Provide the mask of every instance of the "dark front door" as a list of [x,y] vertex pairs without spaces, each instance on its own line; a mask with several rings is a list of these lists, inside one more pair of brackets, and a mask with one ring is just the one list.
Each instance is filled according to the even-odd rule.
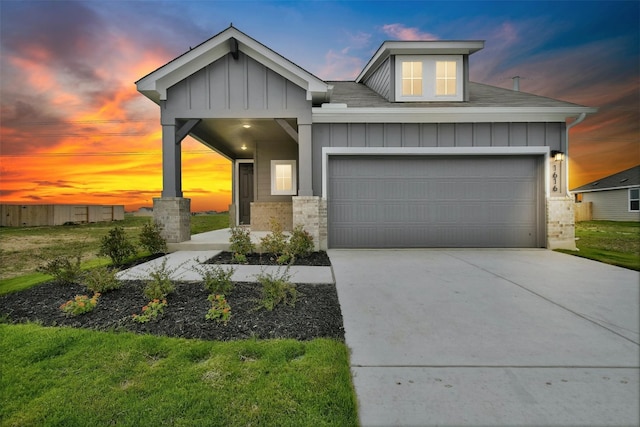
[[250,205],[253,200],[253,163],[239,163],[239,223],[242,225],[246,225],[250,224]]

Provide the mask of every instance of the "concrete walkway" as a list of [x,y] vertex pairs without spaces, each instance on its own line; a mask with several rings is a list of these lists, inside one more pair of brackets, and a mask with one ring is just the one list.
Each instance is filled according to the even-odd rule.
[[639,345],[639,273],[547,250],[402,250],[394,251],[330,250],[351,358],[352,373],[359,404],[359,415],[362,426],[551,425],[638,425],[640,416]]
[[[168,254],[162,257],[123,271],[118,274],[118,278],[122,280],[143,280],[149,277],[149,272],[159,268],[165,261],[167,271],[171,271],[171,278],[175,280],[188,281],[198,281],[202,279],[202,275],[194,268],[203,269],[214,269],[214,265],[199,264],[222,252],[219,250],[196,250],[192,251],[180,251]],[[290,266],[289,272],[292,281],[296,283],[315,283],[319,284],[334,283],[331,267]],[[262,273],[271,273],[284,272],[284,267],[274,266],[236,265],[232,277],[232,281],[256,281],[256,276]],[[222,264],[222,268],[231,268],[231,266]]]

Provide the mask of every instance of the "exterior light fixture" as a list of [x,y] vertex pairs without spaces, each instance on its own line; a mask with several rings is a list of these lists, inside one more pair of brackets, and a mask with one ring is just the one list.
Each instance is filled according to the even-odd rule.
[[243,128],[248,129],[252,126],[249,124],[243,124]]
[[562,162],[565,158],[565,153],[561,151],[556,150],[552,150],[550,154],[554,161]]
[[243,144],[240,148],[243,150],[247,150],[247,148],[246,144]]

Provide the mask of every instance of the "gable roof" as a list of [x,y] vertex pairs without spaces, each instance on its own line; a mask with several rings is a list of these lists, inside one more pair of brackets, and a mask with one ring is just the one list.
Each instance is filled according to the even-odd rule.
[[592,182],[572,190],[571,191],[576,193],[602,191],[620,189],[635,187],[640,186],[640,164],[631,168]]
[[241,51],[268,68],[279,74],[307,91],[307,100],[312,100],[319,103],[327,100],[331,87],[325,82],[232,26],[226,29],[135,82],[139,91],[150,99],[159,104],[159,101],[167,99],[167,89],[215,61],[230,53]]

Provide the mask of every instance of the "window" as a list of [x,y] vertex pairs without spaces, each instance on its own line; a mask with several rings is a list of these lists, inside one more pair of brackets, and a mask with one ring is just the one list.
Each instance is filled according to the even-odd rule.
[[296,169],[296,160],[271,160],[271,195],[293,195],[297,194]]
[[395,93],[394,97],[396,102],[453,101],[463,101],[463,55],[395,55]]
[[422,96],[422,62],[412,62],[408,61],[406,62],[402,62],[402,96]]
[[457,89],[456,61],[436,61],[436,96],[455,96]]
[[633,189],[629,189],[629,204],[628,204],[630,213],[631,212],[640,212],[640,188],[631,188]]

